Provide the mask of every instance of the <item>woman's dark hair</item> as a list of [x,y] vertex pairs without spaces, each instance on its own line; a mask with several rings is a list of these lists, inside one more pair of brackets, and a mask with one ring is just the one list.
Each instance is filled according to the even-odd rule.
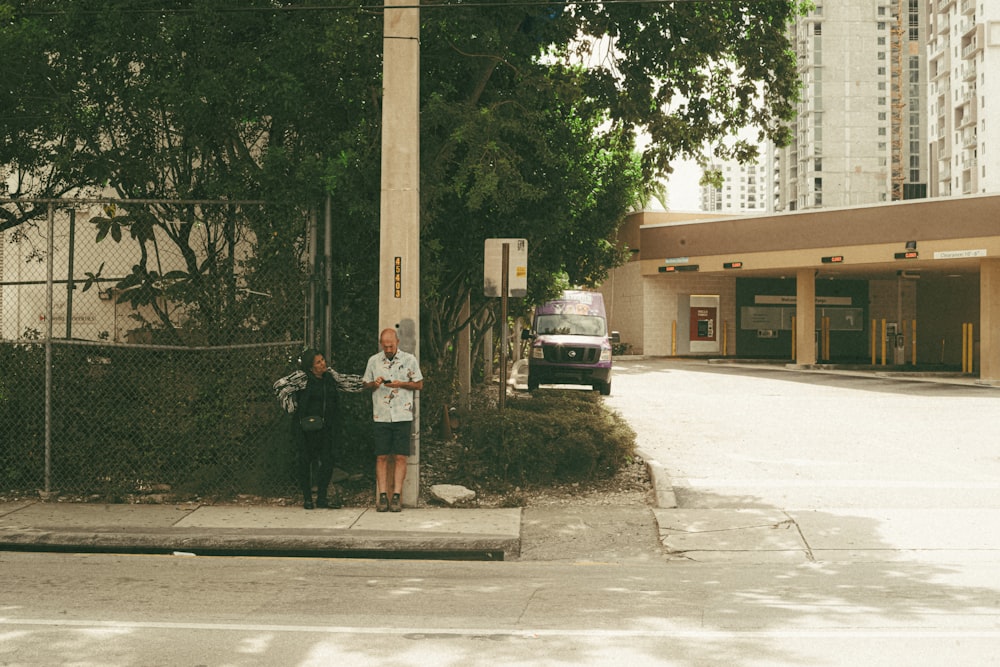
[[311,348],[303,351],[300,356],[300,369],[305,372],[310,372],[314,361],[317,356],[321,356],[322,354],[319,350]]

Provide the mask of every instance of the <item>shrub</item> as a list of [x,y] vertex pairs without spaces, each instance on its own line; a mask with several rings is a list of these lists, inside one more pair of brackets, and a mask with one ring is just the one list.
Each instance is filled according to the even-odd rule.
[[479,397],[468,414],[463,415],[459,438],[465,449],[460,475],[469,483],[493,490],[504,490],[512,486],[534,486],[556,483],[593,481],[614,476],[635,451],[635,432],[618,414],[606,408],[597,393],[577,390],[548,390],[509,399],[502,414],[489,398]]

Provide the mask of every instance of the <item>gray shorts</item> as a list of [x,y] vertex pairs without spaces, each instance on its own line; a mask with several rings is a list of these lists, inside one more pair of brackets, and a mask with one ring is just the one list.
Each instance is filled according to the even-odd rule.
[[401,456],[410,456],[410,436],[412,421],[403,421],[401,422],[374,422],[374,432],[375,452],[376,456],[394,455]]

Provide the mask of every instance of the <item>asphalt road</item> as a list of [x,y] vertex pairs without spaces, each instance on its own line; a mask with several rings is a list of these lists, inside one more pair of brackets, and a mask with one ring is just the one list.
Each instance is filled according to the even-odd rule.
[[861,563],[837,568],[775,564],[638,564],[494,563],[31,554],[0,554],[4,576],[0,620],[0,664],[97,666],[318,665],[682,665],[996,665],[1000,628],[997,623],[997,565],[987,564],[937,573],[933,596],[917,568],[902,563],[891,571]]

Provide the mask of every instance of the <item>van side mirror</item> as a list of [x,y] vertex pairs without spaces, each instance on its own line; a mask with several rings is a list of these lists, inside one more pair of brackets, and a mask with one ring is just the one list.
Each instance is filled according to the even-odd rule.
[[532,340],[535,336],[530,329],[525,329],[521,331],[521,339],[526,341],[528,340]]
[[610,337],[610,341],[615,344],[617,344],[621,342],[620,335],[621,334],[617,331],[612,331]]

